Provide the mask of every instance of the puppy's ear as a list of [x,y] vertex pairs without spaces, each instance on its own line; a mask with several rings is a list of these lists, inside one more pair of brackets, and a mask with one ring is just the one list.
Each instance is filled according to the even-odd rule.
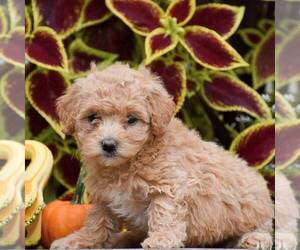
[[78,112],[79,107],[80,95],[80,88],[76,83],[67,89],[66,93],[57,99],[56,106],[57,113],[64,132],[67,135],[71,135],[74,133],[75,127],[75,119]]
[[161,83],[161,81],[158,77],[154,76],[151,72],[144,68],[143,68],[138,71],[145,73],[151,74],[146,78],[151,77],[151,80],[147,87],[148,87],[148,94],[147,99],[149,103],[151,119],[151,126],[152,132],[154,136],[158,137],[164,134],[168,125],[170,122],[175,112],[175,104],[172,97],[168,93]]

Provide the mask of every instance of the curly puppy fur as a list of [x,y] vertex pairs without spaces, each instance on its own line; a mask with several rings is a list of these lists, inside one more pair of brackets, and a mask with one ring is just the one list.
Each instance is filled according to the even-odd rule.
[[[126,247],[134,241],[146,248],[164,248],[210,246],[227,239],[239,239],[238,244],[242,247],[256,247],[269,248],[272,244],[270,233],[272,226],[273,207],[265,181],[259,174],[247,166],[244,161],[224,150],[214,143],[203,141],[196,131],[187,129],[180,120],[174,117],[175,104],[162,85],[159,78],[143,67],[136,70],[117,62],[102,71],[95,70],[85,78],[79,80],[58,100],[57,109],[65,133],[75,136],[87,173],[85,182],[93,207],[82,229],[52,244],[52,248],[66,249]],[[101,147],[101,142],[108,138],[118,144],[115,154],[107,154]],[[127,231],[120,232],[120,228],[125,225]]]
[[295,197],[294,192],[291,186],[290,182],[287,178],[283,173],[278,171],[275,177],[275,195],[276,193],[275,200],[275,250],[283,250],[287,249],[292,250],[296,249],[298,240],[297,238],[298,232],[298,227],[297,222],[299,218],[299,212],[298,203]]

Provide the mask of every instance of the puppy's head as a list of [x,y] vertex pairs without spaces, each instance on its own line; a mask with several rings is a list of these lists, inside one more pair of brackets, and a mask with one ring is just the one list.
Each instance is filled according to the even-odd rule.
[[132,69],[125,65],[117,63],[111,66],[102,71],[93,72],[85,78],[80,79],[67,90],[66,94],[59,98],[57,105],[58,114],[65,133],[75,136],[83,158],[95,160],[105,166],[118,166],[126,163],[138,153],[142,148],[146,146],[149,140],[163,135],[175,111],[175,105],[172,99],[162,85],[159,79],[148,70],[144,68],[136,70]]

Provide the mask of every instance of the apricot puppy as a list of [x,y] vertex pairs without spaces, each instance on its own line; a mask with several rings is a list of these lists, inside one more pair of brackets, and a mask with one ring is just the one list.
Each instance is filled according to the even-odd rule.
[[[201,140],[197,132],[186,128],[180,120],[174,117],[175,104],[162,85],[160,79],[144,68],[136,70],[118,62],[102,71],[95,71],[86,77],[79,80],[58,100],[57,109],[65,133],[75,136],[87,174],[85,182],[93,207],[83,228],[73,234],[54,242],[51,249],[103,248],[124,247],[134,244],[140,244],[145,248],[168,248],[209,246],[225,240],[236,239],[239,247],[269,249],[273,245],[271,236],[273,209],[272,204],[266,184],[262,177],[248,166],[244,161],[224,150],[214,143]],[[119,230],[125,225],[127,232]]]

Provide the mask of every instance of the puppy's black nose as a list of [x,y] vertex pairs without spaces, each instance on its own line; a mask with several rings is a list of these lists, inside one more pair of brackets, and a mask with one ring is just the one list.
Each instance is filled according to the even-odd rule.
[[106,138],[108,139],[105,139],[101,141],[101,145],[104,152],[105,151],[107,153],[111,154],[115,153],[117,148],[117,143],[118,145],[117,141],[111,138]]

